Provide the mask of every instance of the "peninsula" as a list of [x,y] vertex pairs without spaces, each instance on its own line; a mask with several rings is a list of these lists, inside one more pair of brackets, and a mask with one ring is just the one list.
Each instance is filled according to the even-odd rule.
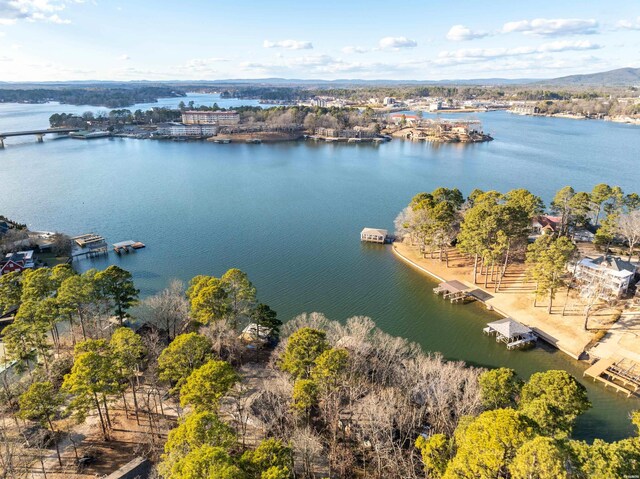
[[113,110],[107,115],[98,115],[88,112],[80,116],[69,114],[53,114],[50,119],[50,125],[54,128],[82,128],[82,133],[74,133],[75,138],[90,135],[96,137],[109,133],[115,136],[161,139],[207,139],[215,143],[244,142],[252,143],[284,141],[307,139],[316,141],[360,143],[389,141],[392,137],[420,141],[451,142],[478,142],[489,141],[493,138],[483,133],[480,121],[435,118],[423,119],[421,114],[390,113],[370,108],[311,106],[241,107],[231,110],[216,106],[190,109],[181,102],[181,109],[156,108],[145,111],[138,110],[133,113],[126,109]]
[[636,340],[634,331],[638,326],[637,283],[640,276],[637,262],[632,262],[640,233],[640,199],[636,193],[624,194],[620,188],[599,183],[591,192],[576,192],[568,186],[557,192],[550,206],[551,214],[545,212],[541,199],[521,188],[504,193],[474,190],[466,200],[457,189],[439,188],[430,193],[417,194],[396,220],[397,240],[392,247],[398,257],[442,282],[453,280],[466,292],[463,296],[482,301],[488,308],[529,326],[542,339],[574,358],[590,361],[611,360],[613,364],[624,363],[629,370],[636,371],[635,378],[613,386],[632,396],[640,389],[640,345]]

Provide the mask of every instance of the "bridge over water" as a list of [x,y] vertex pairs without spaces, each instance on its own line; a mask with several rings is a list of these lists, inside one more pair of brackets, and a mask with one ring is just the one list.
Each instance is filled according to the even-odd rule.
[[82,130],[79,128],[47,128],[49,129],[30,130],[22,131],[4,132],[0,132],[0,148],[4,148],[4,139],[11,137],[24,136],[35,135],[38,142],[43,142],[43,139],[46,134],[62,134],[69,133]]

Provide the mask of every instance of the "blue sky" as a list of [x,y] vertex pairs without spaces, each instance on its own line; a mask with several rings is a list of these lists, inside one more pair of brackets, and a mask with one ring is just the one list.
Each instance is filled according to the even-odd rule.
[[338,79],[343,78],[436,80],[454,78],[545,78],[631,66],[640,67],[640,2],[636,0],[582,1],[471,1],[407,0],[403,2],[331,0],[200,1],[184,0],[177,2],[138,0],[0,0],[0,81],[119,80],[201,80],[274,77],[316,79]]

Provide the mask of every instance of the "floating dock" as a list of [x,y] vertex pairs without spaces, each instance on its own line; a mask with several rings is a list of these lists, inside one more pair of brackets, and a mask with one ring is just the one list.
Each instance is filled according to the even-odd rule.
[[605,387],[610,386],[618,392],[621,392],[629,397],[632,395],[637,395],[640,388],[640,365],[628,359],[623,359],[617,361],[611,358],[606,358],[599,360],[590,367],[584,372],[583,376],[587,376],[603,383]]
[[128,253],[138,249],[145,248],[145,244],[136,241],[130,240],[119,242],[112,245],[114,250],[117,254]]
[[86,131],[85,130],[74,132],[69,134],[70,138],[79,139],[85,140],[103,138],[112,136],[109,131]]

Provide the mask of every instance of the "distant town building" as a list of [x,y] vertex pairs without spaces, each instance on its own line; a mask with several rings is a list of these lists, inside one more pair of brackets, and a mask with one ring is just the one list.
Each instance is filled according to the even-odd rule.
[[0,275],[17,271],[22,271],[25,269],[32,268],[35,266],[33,258],[33,249],[28,251],[23,251],[15,253],[10,253],[6,254],[5,258],[0,261]]
[[589,258],[584,258],[578,262],[575,268],[575,278],[581,284],[583,295],[591,293],[596,294],[603,299],[608,299],[617,298],[626,293],[633,281],[637,268],[633,263],[623,260],[619,257],[607,256],[601,256],[595,259]]
[[433,101],[435,102],[431,102],[429,106],[429,111],[438,111],[442,109],[442,101]]
[[232,110],[228,111],[199,111],[184,111],[182,114],[182,123],[189,125],[218,125],[222,126],[238,124],[240,120],[238,112]]
[[533,115],[539,113],[540,111],[539,107],[529,104],[517,104],[512,106],[510,110],[511,112],[523,115]]
[[396,103],[396,102],[395,98],[391,97],[385,97],[383,100],[383,105],[386,106],[390,106]]
[[189,124],[171,123],[158,127],[157,134],[174,137],[206,137],[215,136],[218,131],[218,126],[214,124]]
[[327,107],[327,99],[318,97],[313,99],[310,102],[311,106],[320,107],[324,108]]

